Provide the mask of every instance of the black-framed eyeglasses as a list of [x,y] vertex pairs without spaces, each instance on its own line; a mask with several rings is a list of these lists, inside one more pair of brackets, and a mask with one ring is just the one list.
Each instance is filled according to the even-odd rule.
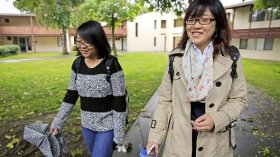
[[190,18],[186,20],[186,24],[189,25],[194,25],[198,20],[199,24],[203,25],[207,25],[211,23],[211,22],[215,20],[216,19],[210,18]]
[[76,41],[76,43],[77,47],[81,47],[83,45],[85,47],[91,47],[91,44],[85,41]]

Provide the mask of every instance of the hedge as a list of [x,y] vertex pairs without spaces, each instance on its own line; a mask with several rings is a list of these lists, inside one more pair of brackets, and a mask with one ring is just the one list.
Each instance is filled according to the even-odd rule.
[[0,56],[2,56],[2,57],[11,55],[18,54],[20,47],[17,45],[1,45],[0,48]]

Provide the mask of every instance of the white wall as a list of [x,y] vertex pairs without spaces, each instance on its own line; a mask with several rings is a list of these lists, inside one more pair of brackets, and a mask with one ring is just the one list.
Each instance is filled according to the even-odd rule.
[[36,52],[62,52],[63,48],[61,44],[61,46],[58,46],[57,42],[57,38],[59,37],[35,37],[36,44],[35,42],[36,50]]
[[235,13],[234,22],[233,29],[249,29],[250,24],[249,23],[249,13],[250,7],[241,7],[243,8],[239,8],[235,9]]
[[[128,22],[127,25],[127,51],[140,51],[138,52],[145,51],[171,51],[173,48],[173,37],[176,36],[181,36],[183,27],[175,28],[174,27],[174,19],[178,19],[175,15],[171,14],[163,14],[151,12],[152,13],[149,13],[143,14],[135,18],[132,22]],[[166,28],[161,28],[161,20],[166,20]],[[136,23],[138,23],[138,37],[136,37],[135,32],[136,31],[135,26]],[[154,20],[156,20],[157,25],[156,29],[154,29]],[[154,38],[156,38],[156,46],[154,46]],[[166,43],[165,40],[165,36],[166,38]]]

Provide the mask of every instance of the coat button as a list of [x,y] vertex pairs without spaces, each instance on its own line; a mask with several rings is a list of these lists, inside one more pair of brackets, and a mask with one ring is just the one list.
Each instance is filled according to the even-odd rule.
[[181,74],[178,72],[177,71],[176,76],[179,76]]
[[199,147],[198,150],[198,151],[202,151],[203,149],[203,147]]
[[217,83],[216,81],[216,86],[219,87],[223,84],[219,81]]
[[211,108],[215,107],[214,106],[214,103],[212,103],[208,106]]

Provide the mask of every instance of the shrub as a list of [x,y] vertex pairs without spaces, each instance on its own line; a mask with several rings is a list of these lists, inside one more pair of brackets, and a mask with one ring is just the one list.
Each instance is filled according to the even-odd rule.
[[8,48],[4,46],[0,46],[0,56],[5,57],[3,56],[8,56],[9,54],[9,48]]
[[10,54],[17,54],[18,53],[20,48],[19,45],[4,45],[9,48]]
[[13,55],[18,53],[20,48],[18,45],[3,45],[1,46],[0,47],[0,56],[4,57],[5,56]]

